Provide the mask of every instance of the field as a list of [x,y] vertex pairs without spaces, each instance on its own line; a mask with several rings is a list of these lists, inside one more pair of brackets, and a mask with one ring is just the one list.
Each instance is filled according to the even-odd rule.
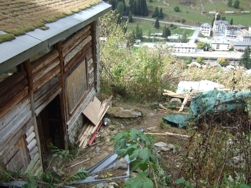
[[[187,20],[184,24],[190,25],[199,26],[203,23],[207,22],[211,24],[212,20],[213,20],[214,14],[209,14],[208,11],[218,11],[222,17],[225,17],[229,21],[233,18],[233,24],[240,24],[246,26],[250,26],[251,22],[250,17],[251,17],[251,13],[247,14],[241,14],[239,10],[251,11],[251,4],[250,0],[240,0],[240,9],[236,9],[232,7],[227,7],[227,0],[194,0],[195,4],[193,5],[187,5],[179,3],[181,1],[175,0],[164,0],[166,1],[153,0],[153,2],[151,3],[147,1],[148,8],[149,12],[149,18],[151,18],[152,13],[156,7],[162,8],[165,17],[163,21],[179,22],[183,19]],[[153,27],[154,23],[147,24],[147,21],[144,25],[140,25],[140,27],[144,28],[143,31],[147,30],[148,32],[150,28],[155,33],[155,29]],[[176,13],[174,10],[175,5],[179,7],[181,11]],[[225,11],[235,11],[237,14],[225,14]],[[162,32],[162,30],[160,29],[156,31],[157,32]],[[206,13],[202,14],[203,10]],[[129,28],[134,27],[129,25]],[[132,23],[136,25],[138,22],[135,23]]]
[[[135,18],[133,23],[128,23],[127,26],[127,30],[129,31],[136,30],[136,26],[138,23],[139,27],[140,28],[141,28],[143,32],[143,36],[148,36],[150,30],[150,33],[162,33],[163,28],[165,25],[170,26],[167,24],[160,23],[160,28],[158,29],[154,28],[154,22],[137,19],[136,20]],[[189,29],[185,29],[179,27],[178,27],[174,29],[171,29],[171,33],[174,34],[182,34],[184,30],[186,31],[187,36],[191,36],[193,34],[194,30]]]

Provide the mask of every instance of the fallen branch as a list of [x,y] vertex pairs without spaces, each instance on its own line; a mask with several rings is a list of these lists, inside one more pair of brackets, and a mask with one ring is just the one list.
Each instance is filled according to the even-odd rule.
[[147,133],[145,134],[158,135],[166,135],[175,136],[189,138],[191,137],[187,135],[178,134],[169,132],[166,132],[162,133]]
[[82,161],[77,163],[70,166],[67,166],[70,168],[80,164],[86,162],[90,160],[90,158],[88,158]]
[[161,104],[159,104],[159,107],[162,109],[166,110],[168,109]]

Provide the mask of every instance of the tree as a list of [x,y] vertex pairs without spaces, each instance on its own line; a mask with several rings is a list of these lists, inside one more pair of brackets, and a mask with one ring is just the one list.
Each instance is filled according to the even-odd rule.
[[116,9],[116,10],[120,17],[122,17],[124,14],[124,3],[120,1],[120,3],[119,1]]
[[132,14],[142,16],[148,16],[148,8],[146,2],[146,0],[131,0],[129,1],[130,7],[130,11],[131,9]]
[[233,5],[234,8],[238,9],[240,5],[240,4],[239,0],[235,0],[234,4]]
[[164,15],[161,7],[158,15],[158,17],[161,19],[165,18],[164,17]]
[[138,24],[137,23],[135,34],[136,39],[142,39],[143,33],[141,27],[140,29]]
[[214,16],[211,24],[212,28],[214,25],[215,18]]
[[184,42],[183,43],[187,42],[187,35],[185,30],[183,30],[182,36],[180,40],[180,42]]
[[228,0],[227,6],[228,5],[230,7],[232,7],[233,3],[233,1],[232,0]]
[[203,63],[204,59],[203,57],[197,57],[196,61],[201,64]]
[[239,62],[241,66],[242,64],[245,68],[250,69],[251,69],[251,64],[250,51],[250,47],[248,46],[244,51],[243,55],[242,56],[242,57]]
[[175,13],[176,12],[180,12],[180,8],[177,6],[175,7],[174,8]]
[[220,20],[221,18],[220,14],[217,14],[216,19],[216,20]]
[[158,7],[156,7],[154,13],[152,14],[152,18],[158,17],[159,13]]
[[159,29],[160,25],[159,24],[159,18],[157,16],[156,22],[155,20],[154,28]]
[[129,13],[128,20],[131,24],[133,21],[133,19],[131,11]]
[[166,27],[166,24],[163,29],[162,35],[165,39],[166,38],[171,35],[171,33],[168,27]]
[[230,23],[230,25],[233,25],[233,18],[231,18]]

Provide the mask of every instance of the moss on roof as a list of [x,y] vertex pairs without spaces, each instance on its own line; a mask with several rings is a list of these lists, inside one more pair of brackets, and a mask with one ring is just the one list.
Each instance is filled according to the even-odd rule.
[[5,32],[8,34],[0,34],[0,43],[12,39],[16,36],[24,34],[29,31],[31,31],[37,28],[43,27],[45,23],[53,22],[59,19],[80,11],[88,8],[92,6],[101,2],[101,0],[5,0],[0,2],[0,30]]

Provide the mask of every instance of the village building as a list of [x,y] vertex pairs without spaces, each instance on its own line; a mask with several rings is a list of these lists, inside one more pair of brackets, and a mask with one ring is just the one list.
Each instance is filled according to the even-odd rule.
[[176,53],[194,53],[196,50],[196,43],[166,43],[166,46],[168,46],[171,52]]
[[222,36],[226,36],[226,33],[228,25],[228,21],[220,20],[215,20],[213,27],[213,36],[215,37]]
[[212,29],[211,25],[208,23],[203,23],[200,27],[200,31],[202,35],[209,37],[210,37]]
[[227,39],[223,38],[213,38],[215,39],[211,40],[210,45],[213,50],[220,51],[227,51],[231,48],[231,44]]
[[[85,118],[83,111],[99,91],[100,82],[99,77],[99,18],[112,9],[111,6],[105,2],[99,1],[76,1],[67,0],[63,1],[22,1],[21,5],[16,5],[17,1],[7,4],[11,1],[2,1],[1,8],[6,10],[5,19],[1,19],[0,26],[2,31],[0,35],[12,36],[13,40],[0,42],[0,147],[0,162],[9,170],[19,170],[23,173],[28,171],[34,175],[40,174],[47,166],[47,158],[50,151],[49,144],[52,143],[58,148],[65,149],[69,145],[75,143],[80,129],[84,126]],[[18,32],[23,35],[15,36]],[[22,6],[20,10],[16,8]],[[21,29],[25,28],[24,33]]]
[[251,41],[233,41],[232,43],[234,47],[234,48],[236,51],[240,51],[243,52],[248,46],[251,47]]

